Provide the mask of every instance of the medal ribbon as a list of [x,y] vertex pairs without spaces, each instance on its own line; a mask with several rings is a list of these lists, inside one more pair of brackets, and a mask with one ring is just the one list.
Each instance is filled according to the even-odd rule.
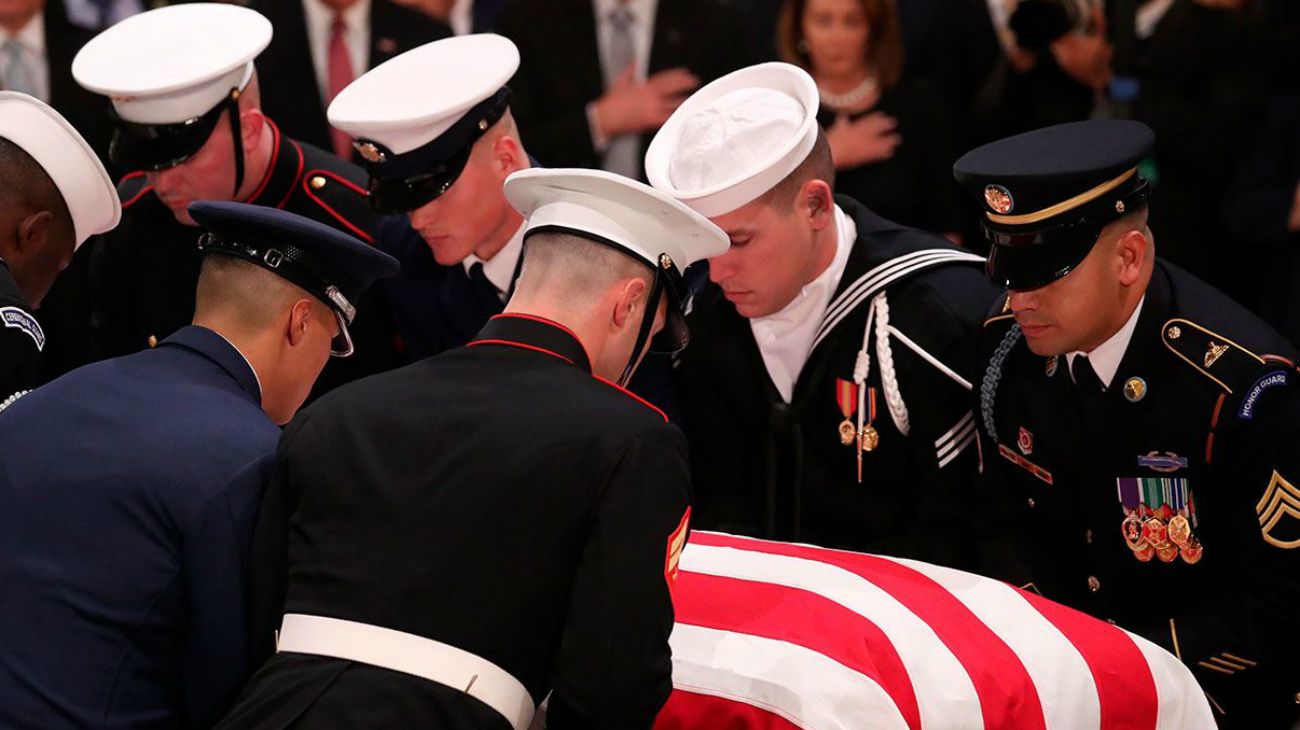
[[858,385],[850,381],[842,379],[837,379],[836,384],[836,393],[837,403],[845,419],[850,419],[856,409],[858,398]]
[[1139,506],[1139,480],[1136,478],[1118,478],[1117,485],[1118,496],[1126,514],[1136,511]]

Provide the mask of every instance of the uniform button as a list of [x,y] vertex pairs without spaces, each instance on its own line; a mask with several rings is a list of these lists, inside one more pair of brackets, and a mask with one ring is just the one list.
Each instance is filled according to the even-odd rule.
[[314,190],[319,190],[326,186],[327,182],[325,177],[318,175],[312,177],[309,182],[310,187]]
[[147,339],[147,344],[149,348],[153,348],[157,346],[158,340],[155,335],[149,335]]
[[1031,497],[1027,499],[1027,504],[1029,508],[1033,509],[1036,505],[1036,504],[1035,500]]
[[1089,576],[1087,580],[1088,587],[1090,591],[1094,593],[1099,591],[1101,586],[1100,580],[1094,576]]
[[1085,540],[1087,544],[1092,544],[1093,540],[1093,531],[1089,529],[1085,533]]

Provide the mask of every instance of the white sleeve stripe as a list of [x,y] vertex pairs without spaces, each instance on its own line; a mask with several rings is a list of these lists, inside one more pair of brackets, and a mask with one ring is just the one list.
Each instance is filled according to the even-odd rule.
[[952,428],[935,441],[936,448],[942,448],[946,442],[955,440],[965,429],[968,423],[973,421],[973,412],[967,412]]
[[941,456],[938,465],[940,469],[945,467],[960,455],[960,453],[970,446],[975,440],[977,436],[976,429],[972,426],[971,430],[967,437],[953,450],[945,456]]

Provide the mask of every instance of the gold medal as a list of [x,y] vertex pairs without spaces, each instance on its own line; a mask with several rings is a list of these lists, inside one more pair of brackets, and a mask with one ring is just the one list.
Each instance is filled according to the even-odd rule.
[[1138,516],[1134,513],[1129,513],[1122,522],[1122,533],[1124,538],[1130,549],[1136,550],[1142,545],[1147,544],[1142,536],[1142,522]]
[[1171,518],[1168,524],[1168,538],[1174,544],[1180,547],[1187,545],[1191,535],[1191,529],[1190,524],[1187,518],[1180,513]]
[[856,430],[852,422],[846,418],[839,426],[839,434],[842,445],[849,446],[853,444],[856,434]]
[[1164,522],[1157,517],[1149,517],[1143,524],[1142,529],[1142,537],[1150,544],[1158,547],[1167,542],[1167,528]]
[[872,425],[868,424],[862,428],[862,450],[866,452],[870,452],[875,450],[879,443],[879,433]]
[[1135,557],[1142,562],[1149,562],[1154,556],[1156,551],[1154,547],[1144,542],[1142,547],[1133,549]]
[[1157,548],[1156,553],[1160,561],[1167,563],[1174,561],[1179,556],[1179,547],[1171,543],[1169,543],[1164,546]]
[[1198,539],[1193,536],[1189,540],[1188,544],[1180,548],[1180,554],[1183,561],[1188,564],[1194,564],[1200,561],[1203,554],[1203,548]]

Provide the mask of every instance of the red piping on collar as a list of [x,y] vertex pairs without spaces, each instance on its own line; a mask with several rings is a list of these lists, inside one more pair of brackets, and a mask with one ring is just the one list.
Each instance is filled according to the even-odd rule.
[[245,202],[253,203],[265,192],[270,180],[274,174],[279,155],[281,140],[281,135],[277,127],[271,119],[267,118],[265,120],[272,131],[273,141],[273,149],[270,158],[270,163],[260,183],[253,193],[249,196]]
[[665,422],[669,422],[668,416],[659,408],[643,398],[623,387],[598,375],[592,375],[595,379],[611,387],[612,387],[658,414]]
[[507,312],[491,316],[489,321],[504,318],[517,318],[536,322],[548,325],[561,330],[578,342],[584,353],[587,358],[589,365],[593,362],[585,345],[579,337],[568,327],[558,322],[539,316],[522,313]]
[[372,245],[375,238],[348,220],[320,198],[315,193],[311,188],[310,181],[313,177],[319,176],[328,178],[352,190],[364,195],[365,191],[344,178],[330,171],[318,169],[313,169],[303,176],[302,188],[306,195],[334,218],[345,226],[357,237]]
[[296,187],[302,178],[305,165],[305,156],[300,145],[291,139],[290,142],[297,155],[298,161],[294,179],[287,189],[285,194],[277,205],[277,208],[283,209],[290,199]]
[[490,344],[495,345],[501,345],[519,348],[541,353],[549,355],[559,359],[571,365],[574,364],[572,360],[564,356],[547,349],[523,343],[508,340],[494,339],[486,339],[484,340],[475,340],[467,344],[468,347]]

